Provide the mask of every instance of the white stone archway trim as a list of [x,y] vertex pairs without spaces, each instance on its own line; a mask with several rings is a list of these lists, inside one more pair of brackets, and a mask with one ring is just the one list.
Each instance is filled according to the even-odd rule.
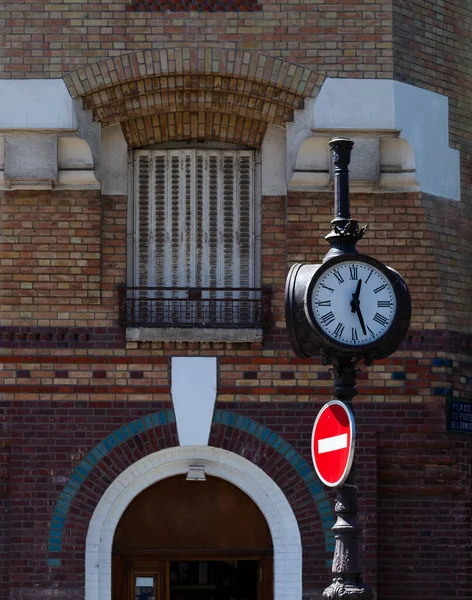
[[[207,474],[221,478],[235,485],[248,495],[258,506],[267,521],[272,537],[274,553],[274,600],[302,600],[302,559],[301,540],[297,522],[288,500],[274,481],[258,467],[239,455],[215,447],[187,446],[166,449],[147,456],[136,462],[119,475],[107,489],[97,505],[90,521],[86,540],[85,563],[85,600],[111,600],[111,579],[112,545],[116,528],[123,513],[132,500],[149,486],[163,479],[185,473],[190,465],[203,465]],[[205,485],[200,482],[193,485]]]

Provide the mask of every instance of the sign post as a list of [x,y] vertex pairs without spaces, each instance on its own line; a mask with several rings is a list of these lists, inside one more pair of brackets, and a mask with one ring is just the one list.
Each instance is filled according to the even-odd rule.
[[335,535],[335,548],[332,567],[332,583],[323,591],[323,599],[328,600],[373,600],[373,591],[363,580],[360,561],[359,540],[361,529],[356,517],[358,511],[356,490],[354,458],[355,428],[352,408],[352,400],[358,393],[355,387],[356,379],[356,362],[348,358],[335,358],[333,362],[334,386],[334,400],[326,404],[321,410],[316,420],[312,440],[312,447],[317,473],[327,479],[323,482],[330,487],[336,487],[336,496],[334,508],[336,521],[332,529]]

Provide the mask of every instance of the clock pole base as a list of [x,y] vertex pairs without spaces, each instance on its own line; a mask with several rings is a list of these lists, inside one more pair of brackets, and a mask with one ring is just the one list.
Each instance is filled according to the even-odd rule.
[[361,581],[347,581],[342,578],[335,578],[330,586],[323,591],[323,596],[324,600],[372,600],[373,596],[373,590]]

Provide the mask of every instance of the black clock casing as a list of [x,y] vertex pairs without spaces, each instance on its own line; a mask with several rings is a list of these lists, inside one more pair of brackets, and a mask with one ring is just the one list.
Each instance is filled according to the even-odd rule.
[[[285,308],[287,327],[292,348],[297,356],[306,357],[321,355],[328,359],[338,356],[350,356],[370,362],[375,359],[386,357],[393,353],[403,341],[409,326],[411,315],[411,299],[406,283],[398,273],[372,257],[356,253],[337,255],[318,265],[294,264],[287,277],[285,293]],[[345,343],[326,328],[315,313],[313,301],[313,289],[319,289],[319,281],[326,281],[326,276],[333,272],[343,273],[345,279],[348,272],[346,268],[353,265],[360,265],[359,272],[367,273],[373,271],[387,286],[394,298],[394,312],[390,315],[386,312],[387,324],[373,335],[364,336],[364,340],[355,343]],[[357,287],[354,280],[345,301],[340,305],[345,307],[346,312],[352,313],[350,301]],[[339,295],[346,286],[340,284],[338,288],[331,284],[334,294]],[[334,315],[339,322],[345,321],[340,314]],[[375,316],[384,321],[385,317],[380,314]],[[333,329],[336,324],[333,320]]]

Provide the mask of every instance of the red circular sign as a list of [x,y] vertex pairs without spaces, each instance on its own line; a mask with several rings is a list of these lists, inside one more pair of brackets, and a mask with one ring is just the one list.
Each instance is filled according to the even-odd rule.
[[323,406],[317,417],[313,428],[311,449],[314,466],[319,477],[324,484],[330,487],[340,486],[346,479],[351,469],[354,453],[355,431],[354,417],[351,410],[344,404],[336,399]]

